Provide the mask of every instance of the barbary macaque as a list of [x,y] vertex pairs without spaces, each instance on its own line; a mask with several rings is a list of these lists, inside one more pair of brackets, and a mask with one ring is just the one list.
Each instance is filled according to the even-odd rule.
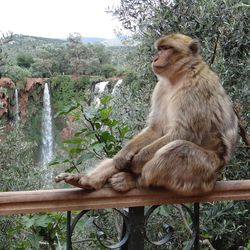
[[162,37],[155,42],[155,47],[157,51],[152,63],[152,70],[158,78],[158,82],[153,92],[151,103],[151,110],[147,122],[147,126],[111,159],[104,160],[91,171],[85,175],[62,173],[55,178],[56,182],[62,181],[86,189],[99,189],[108,183],[115,190],[124,192],[136,187],[145,187],[154,186],[163,187],[182,195],[198,195],[207,193],[212,191],[219,173],[231,157],[237,138],[237,120],[229,99],[219,81],[218,77],[203,60],[199,53],[199,42],[185,35],[173,33]]

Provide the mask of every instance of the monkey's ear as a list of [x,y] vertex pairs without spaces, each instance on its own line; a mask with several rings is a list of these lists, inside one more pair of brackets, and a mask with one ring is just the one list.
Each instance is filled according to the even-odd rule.
[[190,50],[194,53],[192,54],[196,54],[200,51],[199,50],[200,45],[198,40],[197,39],[193,39],[190,43],[189,46]]

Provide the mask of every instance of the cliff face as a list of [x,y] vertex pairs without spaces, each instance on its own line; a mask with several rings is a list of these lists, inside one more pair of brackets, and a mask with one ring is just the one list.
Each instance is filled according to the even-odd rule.
[[28,114],[27,113],[27,106],[29,95],[34,91],[36,83],[41,85],[45,83],[48,79],[49,78],[28,78],[24,89],[20,91],[19,104],[20,115],[21,119],[26,119]]
[[15,83],[9,78],[5,77],[4,78],[0,78],[0,119],[4,114],[8,113],[8,111],[10,107],[10,101],[9,97],[7,93],[8,92],[7,90],[15,87]]
[[[20,115],[21,119],[26,119],[27,117],[27,107],[28,99],[30,95],[35,89],[35,85],[38,84],[42,85],[43,84],[49,79],[47,78],[28,78],[24,89],[20,90],[19,97],[19,105]],[[11,108],[11,99],[9,95],[8,96],[8,91],[9,89],[13,89],[15,88],[15,84],[10,78],[4,77],[0,79],[0,118],[5,114],[9,113]]]

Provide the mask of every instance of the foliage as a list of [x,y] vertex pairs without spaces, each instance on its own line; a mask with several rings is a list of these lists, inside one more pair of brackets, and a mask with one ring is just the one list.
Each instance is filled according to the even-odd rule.
[[71,77],[70,76],[62,75],[58,75],[50,78],[51,87],[52,91],[51,92],[52,96],[53,106],[55,110],[59,110],[63,109],[63,107],[71,102],[73,98],[77,98],[76,94],[77,95],[81,93],[76,89],[75,88],[75,81],[71,79]]
[[72,138],[64,141],[65,147],[68,157],[62,160],[55,160],[51,165],[67,163],[69,166],[66,171],[71,172],[75,170],[79,171],[78,168],[84,161],[90,158],[96,157],[100,159],[105,155],[107,157],[111,157],[121,149],[124,140],[129,130],[128,126],[118,120],[111,117],[113,108],[109,104],[111,98],[107,96],[101,99],[99,105],[85,109],[84,106],[76,102],[69,106],[66,106],[63,111],[60,112],[56,115],[67,115],[69,114],[82,123],[83,127],[77,132],[76,132]]
[[29,54],[28,54],[20,53],[22,54],[18,54],[17,57],[17,65],[21,67],[28,68],[30,68],[31,64],[34,62],[33,57]]
[[62,246],[65,241],[66,234],[66,230],[64,224],[66,224],[66,216],[61,213],[47,213],[45,214],[37,214],[26,216],[22,216],[20,222],[24,227],[27,231],[27,235],[25,240],[19,241],[17,245],[23,245],[32,247],[32,249],[41,249],[40,241],[48,245],[48,248],[53,250],[56,249],[56,245],[60,245]]
[[[17,65],[29,69],[29,73],[34,77],[48,77],[59,74],[73,74],[77,76],[83,74],[100,74],[102,65],[111,63],[112,51],[102,44],[86,44],[82,43],[81,34],[75,33],[69,35],[67,41],[56,39],[36,38],[36,37],[13,35],[13,43],[1,46],[2,52],[0,55],[0,63],[3,58],[1,65],[5,65],[9,64],[9,67],[14,67]],[[4,67],[2,67],[2,72],[5,73]],[[8,55],[9,62],[6,60]]]
[[101,70],[101,74],[102,74],[107,78],[114,76],[116,74],[116,70],[113,65],[109,64],[104,64],[103,66],[102,64]]
[[76,81],[76,90],[78,91],[82,91],[82,92],[88,88],[89,88],[89,87],[91,83],[90,77],[88,76],[82,76],[77,80]]
[[138,0],[133,2],[126,0],[122,0],[121,5],[111,12],[120,20],[124,27],[132,34],[132,38],[137,46],[137,52],[131,62],[141,75],[147,75],[150,70],[149,65],[153,51],[153,44],[156,38],[162,35],[172,32],[178,32],[188,34],[193,37],[197,38],[202,42],[203,54],[208,62],[213,65],[222,76],[223,82],[226,87],[237,86],[240,90],[243,86],[247,86],[246,81],[249,71],[249,67],[246,68],[250,46],[248,37],[249,31],[249,7],[242,2],[232,0],[224,1],[212,1],[190,0],[172,2],[167,0],[161,1],[155,1],[151,0],[143,1]]
[[39,187],[38,172],[34,172],[34,168],[35,164],[33,158],[33,150],[36,145],[32,142],[27,139],[21,128],[14,128],[7,132],[2,126],[0,133],[1,140],[0,149],[0,154],[8,157],[0,157],[0,169],[1,173],[0,180],[0,191],[13,191],[34,189]]
[[230,246],[239,246],[244,244],[245,238],[242,239],[241,237],[244,231],[246,231],[249,226],[249,212],[246,206],[248,202],[220,201],[221,202],[207,203],[203,204],[201,211],[202,215],[201,220],[201,237],[204,239],[213,239],[213,246],[217,249],[223,249]]
[[[0,139],[1,137],[0,150],[0,170],[1,173],[0,178],[0,191],[8,191],[31,190],[37,189],[41,188],[40,170],[36,168],[34,161],[33,151],[36,145],[34,143],[27,139],[21,127],[15,126],[12,127],[7,130],[5,129],[4,124],[1,123],[0,130]],[[11,218],[7,217],[0,217],[0,249],[12,249],[13,239],[19,240],[19,230],[21,231],[22,226],[21,225],[18,217]]]
[[21,66],[13,65],[15,66],[6,65],[5,68],[5,76],[9,77],[10,78],[15,82],[20,83],[25,82],[26,78],[27,78],[31,77],[31,73],[28,69],[20,67]]
[[4,67],[2,67],[8,63],[8,54],[4,51],[3,50],[3,45],[6,44],[7,44],[12,41],[13,37],[13,34],[12,33],[8,33],[4,34],[1,33],[0,40],[0,79],[2,75],[4,75],[5,71],[4,73]]

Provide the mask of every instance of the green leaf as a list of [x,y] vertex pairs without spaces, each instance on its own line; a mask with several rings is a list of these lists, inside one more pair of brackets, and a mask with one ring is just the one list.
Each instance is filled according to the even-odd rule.
[[69,106],[65,106],[62,110],[56,113],[54,117],[56,118],[61,115],[65,115],[70,113],[72,111],[76,109],[81,105],[77,102],[78,103],[75,103]]
[[97,122],[93,125],[95,125],[96,129],[100,129],[101,128],[101,124]]
[[77,154],[83,151],[85,149],[80,148],[76,147],[78,148],[71,148],[67,151],[71,154]]
[[72,166],[70,167],[65,170],[65,172],[70,173],[71,173],[76,170],[76,167],[74,166]]
[[114,136],[109,133],[108,131],[105,131],[101,133],[100,136],[101,140],[105,142],[110,141],[115,141],[115,140]]
[[64,143],[69,144],[80,144],[84,142],[87,142],[87,140],[83,138],[76,137],[71,139],[65,140],[63,141]]
[[101,98],[100,102],[102,102],[100,103],[104,105],[107,104],[112,98],[109,96],[104,96],[106,97]]
[[75,137],[76,135],[76,137],[80,135],[88,130],[87,128],[84,128],[74,134]]
[[101,119],[108,119],[112,111],[112,107],[110,106],[108,107],[107,107],[99,111]]
[[104,146],[105,148],[105,143],[102,143],[96,142],[90,145],[92,149],[96,151],[100,151],[103,150]]
[[130,128],[126,125],[124,126],[119,128],[120,137],[123,139],[128,132],[130,131]]
[[43,238],[44,237],[37,235],[39,234],[32,234],[28,236],[28,239],[32,246],[32,249],[36,249],[39,250],[40,248],[40,242]]
[[79,165],[84,161],[90,159],[92,159],[94,157],[93,153],[89,152],[84,152],[86,153],[82,153],[81,155],[78,159],[76,163],[78,165]]
[[63,160],[55,160],[50,162],[49,165],[50,166],[52,166],[65,163],[70,162],[69,159],[65,159]]

